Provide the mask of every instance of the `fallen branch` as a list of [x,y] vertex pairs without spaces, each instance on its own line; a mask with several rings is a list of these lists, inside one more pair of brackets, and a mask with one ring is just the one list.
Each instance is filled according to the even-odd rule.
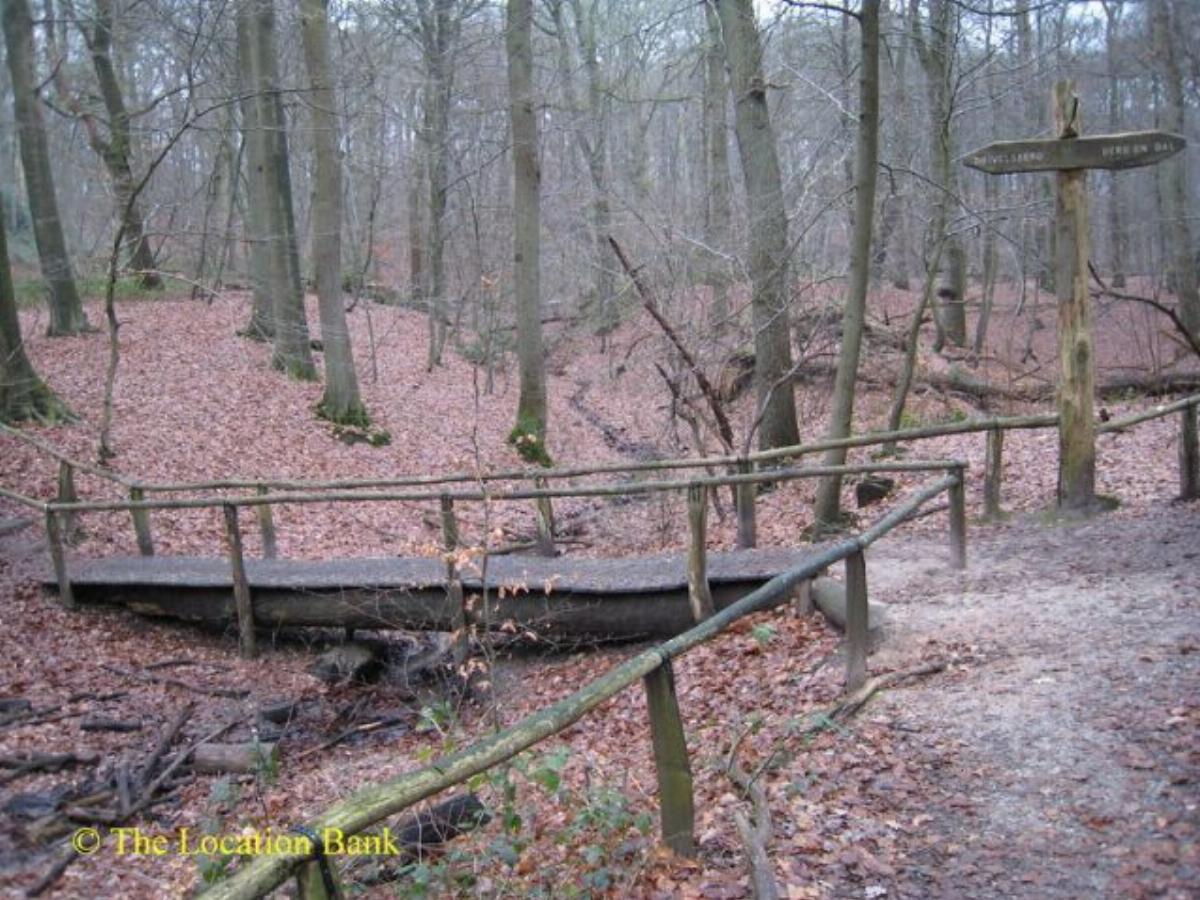
[[190,684],[179,679],[143,672],[139,672],[108,664],[102,664],[101,668],[107,671],[145,683],[158,683],[180,688],[197,694],[235,699],[241,699],[251,694],[248,689],[209,688]]
[[65,767],[77,765],[92,765],[100,760],[99,754],[92,752],[70,752],[57,754],[34,754],[25,758],[8,756],[0,757],[0,767],[14,769],[0,779],[0,786],[9,783],[27,774],[38,771],[57,771]]
[[610,234],[607,239],[642,300],[645,308],[677,350],[696,379],[697,384],[706,400],[717,424],[718,433],[727,452],[733,453],[735,443],[734,434],[717,392],[692,354],[673,327],[660,312],[654,296],[641,280],[638,270],[633,267],[615,239]]

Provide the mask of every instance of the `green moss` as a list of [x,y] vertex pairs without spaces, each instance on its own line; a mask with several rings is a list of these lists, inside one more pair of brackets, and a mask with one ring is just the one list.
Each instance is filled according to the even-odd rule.
[[553,467],[553,461],[546,448],[542,434],[543,428],[540,424],[527,419],[519,419],[517,423],[507,437],[507,442],[514,447],[524,461],[545,467]]

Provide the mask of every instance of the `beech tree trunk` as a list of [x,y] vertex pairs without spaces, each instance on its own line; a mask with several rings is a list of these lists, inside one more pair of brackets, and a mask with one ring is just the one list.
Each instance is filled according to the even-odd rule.
[[788,278],[789,265],[788,228],[781,175],[767,101],[761,46],[752,0],[716,0],[735,107],[735,128],[746,191],[750,234],[749,265],[752,287],[752,315],[755,349],[754,383],[757,403],[762,415],[759,433],[759,446],[768,449],[800,443],[790,372],[793,366],[790,340]]
[[729,92],[723,57],[720,19],[712,3],[706,2],[704,6],[706,25],[704,111],[706,164],[706,197],[705,241],[708,249],[708,258],[704,270],[705,280],[711,291],[710,317],[719,334],[730,326],[728,296],[730,280],[728,256],[732,234],[732,191],[728,154],[728,132],[727,111]]
[[245,0],[238,13],[238,43],[243,84],[252,87],[244,101],[243,125],[247,144],[251,190],[251,219],[260,229],[251,239],[261,247],[262,256],[255,267],[272,310],[274,346],[272,365],[296,379],[309,380],[316,379],[299,270],[286,127],[281,101],[275,43],[275,18],[272,0]]
[[514,288],[517,311],[517,332],[520,387],[516,423],[509,439],[526,459],[548,461],[544,447],[547,419],[544,359],[540,304],[540,173],[537,114],[534,107],[532,31],[532,0],[507,0],[506,43],[514,172],[513,203]]
[[6,232],[3,210],[0,205],[0,422],[11,423],[32,420],[48,424],[70,418],[69,411],[36,373],[24,349],[7,249]]
[[947,234],[943,257],[945,264],[935,306],[939,330],[955,346],[965,346],[967,338],[965,308],[965,254],[959,237],[947,233],[950,223],[950,211],[958,195],[958,182],[952,124],[955,86],[953,79],[957,26],[956,10],[951,0],[929,0],[928,39],[922,32],[918,16],[914,13],[912,24],[913,41],[926,76],[931,116],[930,149],[932,174],[935,182],[933,206],[933,231],[935,235]]
[[312,89],[309,99],[315,154],[313,209],[312,252],[318,298],[325,367],[325,390],[318,410],[323,417],[337,423],[365,426],[370,423],[360,397],[342,293],[341,254],[342,210],[342,170],[338,147],[340,130],[330,55],[327,13],[328,0],[301,0],[301,19],[305,57]]
[[14,107],[21,159],[41,271],[49,291],[49,335],[73,335],[88,330],[89,326],[76,286],[59,213],[48,144],[39,100],[37,96],[39,79],[36,74],[31,13],[27,0],[0,0],[0,11],[5,39],[7,62],[13,86]]
[[118,215],[122,217],[130,255],[129,266],[138,273],[141,285],[151,288],[160,286],[163,280],[156,270],[157,264],[146,233],[140,205],[133,199],[135,184],[131,164],[131,141],[130,120],[123,94],[112,60],[113,0],[95,0],[94,26],[87,39],[94,70],[107,117],[108,138],[91,143],[103,161],[113,183]]
[[[1178,154],[1163,163],[1163,198],[1167,220],[1168,248],[1180,317],[1185,327],[1194,335],[1200,335],[1200,297],[1190,216],[1186,154]],[[1161,70],[1165,107],[1164,124],[1170,130],[1182,135],[1186,134],[1184,86],[1183,77],[1174,41],[1174,28],[1177,17],[1173,17],[1169,0],[1151,0],[1150,9],[1157,57]]]
[[[879,0],[862,0],[860,9],[859,116],[855,162],[855,192],[854,223],[849,277],[842,321],[842,343],[834,385],[833,404],[827,438],[834,440],[849,436],[852,424],[855,390],[864,325],[867,293],[870,278],[872,230],[878,166],[879,92]],[[833,476],[820,480],[814,510],[814,521],[817,528],[839,526],[841,476]],[[844,465],[847,453],[845,447],[826,452],[824,465]]]

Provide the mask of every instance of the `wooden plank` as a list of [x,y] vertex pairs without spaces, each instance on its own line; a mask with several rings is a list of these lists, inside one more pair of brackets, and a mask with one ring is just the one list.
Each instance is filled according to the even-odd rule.
[[1002,429],[992,429],[987,433],[985,458],[984,495],[985,517],[994,519],[1000,517],[1003,513],[1001,505],[1001,493],[1003,462],[1003,445],[1004,433]]
[[706,525],[707,513],[707,492],[703,485],[694,483],[688,486],[687,498],[689,529],[688,579],[689,597],[694,618],[697,623],[713,615],[714,607],[707,571]]
[[[257,512],[262,544],[262,554],[264,559],[276,559],[278,555],[277,538],[273,515],[272,506],[267,503],[257,507]],[[256,489],[256,493],[260,496],[265,496],[270,492],[266,485],[259,485]]]
[[846,691],[855,691],[866,682],[868,642],[868,602],[865,557],[861,550],[846,557],[844,564],[845,568],[847,615],[846,628]]
[[1164,131],[1134,132],[1063,139],[1000,141],[974,151],[964,158],[964,165],[991,174],[1007,174],[1044,171],[1099,169],[1119,170],[1154,165],[1182,151],[1186,146],[1186,138]]
[[[757,486],[750,482],[743,482],[736,485],[735,491],[736,495],[737,531],[736,546],[740,549],[755,548],[757,539],[756,528],[756,504]],[[737,469],[740,475],[749,475],[753,473],[753,462],[748,459],[738,460]]]
[[[154,552],[153,542],[148,509],[133,508],[131,512],[139,553],[143,556],[153,556]],[[131,487],[130,492],[130,502],[139,503],[145,500],[144,490],[139,487]]]
[[[1094,362],[1090,292],[1088,288],[1089,234],[1086,170],[1060,171],[1056,176],[1056,228],[1057,248],[1056,288],[1058,297],[1058,358],[1057,401],[1059,417],[1059,459],[1058,504],[1060,510],[1071,515],[1089,514],[1095,510]],[[1078,134],[1082,127],[1074,81],[1061,79],[1054,85],[1053,106],[1056,132],[1061,135]]]
[[76,604],[67,566],[61,525],[57,514],[48,510],[45,515],[45,524],[50,555],[61,602],[67,609],[76,609]]
[[951,566],[957,570],[965,570],[967,566],[965,482],[965,471],[957,468],[955,482],[948,488],[950,532]]
[[256,644],[254,614],[252,598],[246,573],[237,507],[227,503],[223,508],[229,551],[235,604],[239,633],[239,651],[242,658],[249,659],[256,655]]
[[694,856],[694,808],[693,781],[671,662],[666,659],[660,666],[643,677],[645,687],[659,790],[662,838],[665,844],[679,855]]
[[1179,497],[1184,500],[1200,499],[1200,443],[1198,439],[1197,416],[1197,405],[1192,405],[1180,410],[1180,432],[1179,455],[1181,492]]

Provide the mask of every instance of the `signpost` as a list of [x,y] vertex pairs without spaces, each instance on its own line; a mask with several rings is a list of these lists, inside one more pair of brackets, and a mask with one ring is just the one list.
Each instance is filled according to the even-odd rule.
[[968,154],[963,163],[991,175],[1046,171],[1056,172],[1056,283],[1058,302],[1058,375],[1059,449],[1058,506],[1067,514],[1087,514],[1095,510],[1094,362],[1088,273],[1089,239],[1086,179],[1087,169],[1099,168],[1117,170],[1151,165],[1163,161],[1186,147],[1185,139],[1169,132],[1152,131],[1081,137],[1082,123],[1073,80],[1057,81],[1052,94],[1056,139],[997,142]]

